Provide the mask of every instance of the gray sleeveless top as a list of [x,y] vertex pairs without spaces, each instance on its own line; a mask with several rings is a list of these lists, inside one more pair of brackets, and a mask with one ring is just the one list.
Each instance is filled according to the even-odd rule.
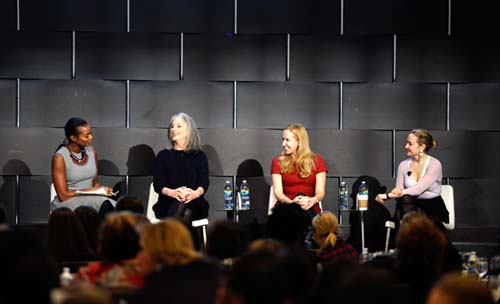
[[[79,190],[91,188],[93,184],[93,179],[97,173],[97,169],[95,163],[95,156],[93,150],[91,146],[85,148],[86,152],[89,157],[88,162],[84,165],[79,165],[74,163],[71,158],[70,155],[71,152],[66,147],[62,147],[55,153],[62,156],[64,160],[66,169],[66,178],[67,186],[68,190]],[[77,154],[73,153],[78,159],[81,159],[81,153]]]
[[[96,163],[93,148],[90,146],[85,148],[89,158],[85,165],[79,165],[74,163],[71,158],[70,152],[67,147],[62,147],[55,152],[62,156],[65,163],[65,167],[67,187],[68,190],[81,190],[91,188],[93,185],[93,180],[97,173]],[[62,203],[56,195],[51,204],[51,211],[60,207],[67,207],[73,210],[82,205],[94,207],[99,212],[100,207],[105,200],[109,200],[114,206],[117,202],[105,196],[93,195],[85,195],[83,196],[75,196],[63,202]],[[81,159],[81,153],[77,154],[72,153],[79,159]]]

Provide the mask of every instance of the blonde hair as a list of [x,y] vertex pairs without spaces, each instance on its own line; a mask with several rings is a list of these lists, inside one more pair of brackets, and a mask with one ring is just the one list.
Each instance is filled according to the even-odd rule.
[[314,158],[315,154],[311,150],[309,144],[309,139],[307,131],[303,125],[297,123],[288,125],[286,129],[296,136],[298,143],[295,162],[291,155],[286,155],[283,151],[279,157],[279,165],[281,173],[291,173],[298,169],[300,178],[305,178],[310,176],[312,171],[316,168],[315,160]]
[[337,241],[337,236],[339,233],[339,226],[337,217],[329,211],[325,211],[315,216],[312,223],[314,229],[320,236],[325,237],[325,242],[321,245],[320,250],[322,250],[334,247]]
[[433,149],[437,147],[437,142],[433,137],[428,130],[422,129],[414,129],[410,131],[410,134],[416,135],[417,139],[417,143],[425,145],[425,152],[426,152],[431,149]]
[[187,227],[182,223],[175,219],[167,219],[158,223],[146,226],[143,227],[141,231],[141,244],[149,253],[152,259],[156,264],[164,266],[185,265],[198,258],[198,254],[194,248],[192,237]]

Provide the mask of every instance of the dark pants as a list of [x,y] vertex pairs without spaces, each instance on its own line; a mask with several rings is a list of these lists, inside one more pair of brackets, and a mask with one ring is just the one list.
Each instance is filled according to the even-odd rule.
[[421,212],[425,214],[435,223],[438,228],[444,232],[446,232],[443,222],[448,224],[449,220],[449,214],[445,204],[441,196],[429,199],[417,199],[415,196],[405,195],[397,199],[395,219],[400,220],[407,214],[411,212]]

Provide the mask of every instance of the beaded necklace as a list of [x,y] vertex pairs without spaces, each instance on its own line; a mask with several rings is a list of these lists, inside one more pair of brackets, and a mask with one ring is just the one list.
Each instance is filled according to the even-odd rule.
[[82,148],[81,153],[81,159],[74,155],[74,154],[66,145],[66,147],[70,153],[70,156],[74,164],[81,166],[85,165],[88,161],[89,157],[87,153],[85,148]]

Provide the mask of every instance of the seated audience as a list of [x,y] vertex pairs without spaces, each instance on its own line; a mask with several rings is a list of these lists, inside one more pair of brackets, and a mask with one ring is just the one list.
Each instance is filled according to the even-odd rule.
[[234,262],[241,254],[243,250],[242,246],[241,233],[240,228],[238,223],[226,220],[219,220],[212,224],[208,232],[206,251],[207,256],[212,257],[224,265],[231,266]]
[[98,251],[97,250],[97,236],[99,227],[101,222],[101,218],[98,213],[94,208],[87,206],[78,206],[74,211],[78,217],[86,233],[89,244],[94,252]]
[[325,211],[315,216],[312,222],[313,229],[314,231],[313,238],[320,248],[316,255],[317,260],[319,263],[323,263],[328,260],[336,257],[343,256],[351,257],[354,261],[359,261],[359,254],[352,246],[338,237],[339,231],[339,226],[337,218],[334,214],[328,211]]
[[120,198],[117,202],[115,209],[115,211],[128,211],[140,214],[144,214],[144,208],[143,204],[141,200],[133,196],[126,195],[121,197]]
[[138,255],[140,265],[146,275],[144,285],[133,295],[129,299],[128,304],[139,303],[143,304],[154,303],[198,303],[214,303],[219,282],[219,270],[214,264],[202,258],[199,253],[195,251],[191,234],[184,224],[177,220],[170,218],[155,224],[144,226],[141,231],[140,243],[141,249]]
[[49,251],[53,258],[60,263],[70,261],[86,261],[95,259],[95,253],[91,248],[88,241],[87,236],[83,227],[75,212],[70,209],[65,207],[61,207],[53,211],[50,215],[48,223],[48,245]]
[[268,218],[267,229],[268,237],[281,241],[289,248],[304,247],[305,243],[305,239],[311,224],[311,219],[307,211],[305,211],[300,205],[293,203],[288,204],[281,204],[274,207],[273,212]]
[[19,230],[7,230],[5,231],[0,231],[0,268],[2,272],[0,276],[0,303],[4,304],[27,303],[32,303],[49,304],[50,300],[49,296],[51,290],[59,285],[58,270],[57,264],[49,255],[47,249],[35,235],[27,231]]
[[74,282],[77,285],[86,284],[108,288],[119,291],[135,289],[141,286],[143,281],[143,276],[137,261],[136,256],[139,251],[139,235],[136,230],[141,223],[141,219],[134,214],[126,211],[109,214],[106,218],[99,229],[98,240],[98,253],[102,261],[91,262],[86,266],[80,268]]
[[407,284],[411,287],[412,301],[415,304],[424,303],[429,291],[440,276],[446,244],[446,239],[444,235],[428,217],[421,213],[413,212],[405,215],[402,220],[401,225],[396,238],[397,264],[394,271],[396,282]]

